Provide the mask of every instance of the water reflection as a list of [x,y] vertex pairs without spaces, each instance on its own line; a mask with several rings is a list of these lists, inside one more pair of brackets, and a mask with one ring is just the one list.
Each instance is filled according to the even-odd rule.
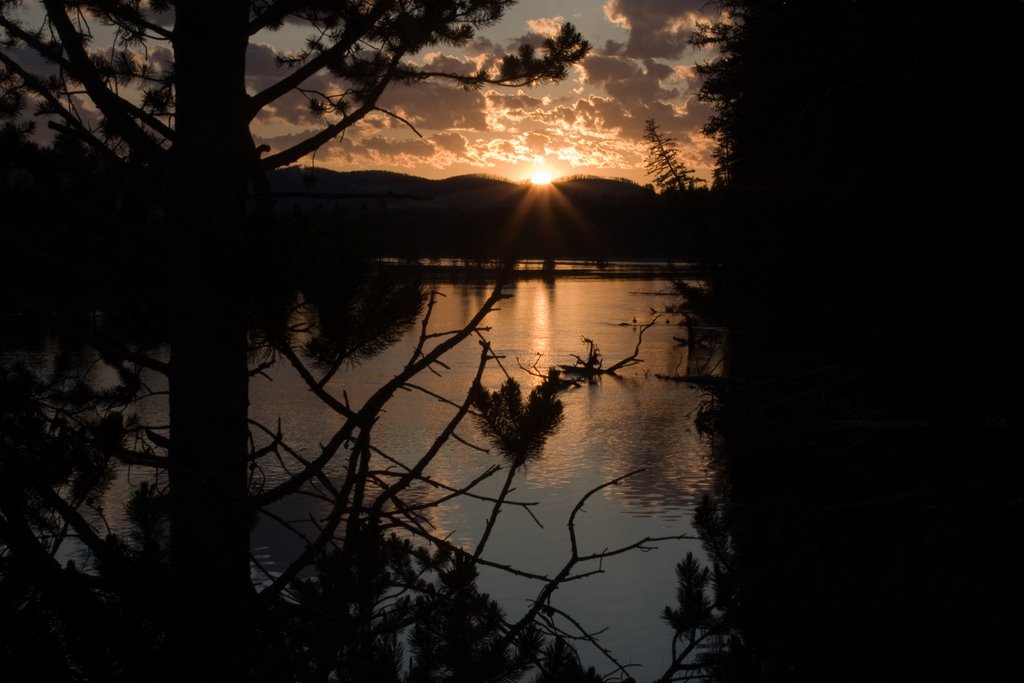
[[[537,462],[531,462],[517,481],[511,500],[536,503],[531,509],[541,526],[522,507],[508,507],[500,516],[486,553],[489,559],[550,576],[566,560],[567,542],[565,523],[574,504],[591,489],[638,468],[644,471],[591,498],[578,521],[579,540],[589,551],[629,544],[643,537],[688,533],[693,506],[712,485],[704,461],[705,446],[694,431],[692,419],[702,396],[688,385],[658,380],[655,374],[673,374],[687,366],[690,351],[674,339],[685,332],[674,319],[647,330],[640,355],[646,362],[563,393],[564,421]],[[674,302],[666,282],[656,280],[560,278],[515,281],[506,291],[510,295],[488,319],[485,335],[509,372],[526,387],[537,380],[517,367],[517,359],[528,365],[540,356],[539,367],[572,362],[572,354],[581,353],[581,335],[594,339],[609,364],[634,352],[639,325]],[[559,590],[555,603],[594,630],[610,626],[604,644],[653,671],[668,657],[670,635],[657,616],[673,596],[675,563],[686,552],[700,550],[696,542],[674,542],[657,552],[623,556],[605,564],[606,573]],[[287,443],[304,457],[315,456],[341,425],[340,417],[315,397],[284,362],[251,380],[250,418],[276,429],[278,422]],[[399,392],[374,428],[375,444],[387,455],[403,463],[413,464],[427,449],[456,409],[422,391]],[[258,576],[274,575],[299,553],[327,511],[327,503],[310,496],[287,497],[259,519],[252,541]],[[419,326],[371,362],[345,367],[330,381],[330,391],[357,406],[399,370],[409,358]],[[448,489],[461,489],[501,458],[469,446],[488,444],[468,419],[457,430],[462,441],[448,444],[425,474]],[[472,549],[480,537],[491,506],[484,501],[462,498],[442,506],[422,508],[420,515],[433,534]],[[479,346],[469,341],[445,358],[446,367],[418,379],[424,389],[458,403],[464,399],[479,356]],[[478,309],[488,290],[483,284],[438,285],[442,297],[434,310],[430,329],[439,332],[460,328]],[[526,610],[537,587],[488,570],[480,584],[505,606],[512,618]],[[115,530],[122,526],[125,500],[140,475],[127,467],[110,491],[104,506],[107,520]],[[157,393],[135,406],[143,426],[158,428],[167,424],[165,400]],[[407,504],[425,506],[447,494],[445,489],[423,484],[408,493]],[[270,487],[287,477],[283,467],[262,467],[252,472],[252,486]],[[49,340],[22,354],[27,361],[42,368],[56,354],[56,342]],[[495,496],[505,475],[500,472],[474,489],[483,496]],[[482,381],[492,391],[504,381],[503,370],[492,363]],[[339,458],[324,472],[336,481],[343,474],[344,458]],[[154,393],[166,389],[159,375],[145,378]],[[375,465],[385,482],[393,465],[381,458]],[[91,365],[95,355],[79,359],[84,367]]]
[[[505,508],[487,548],[487,558],[546,575],[558,571],[567,553],[566,521],[573,506],[588,490],[638,468],[645,470],[591,499],[577,522],[580,542],[592,551],[627,544],[643,537],[689,533],[693,506],[712,486],[704,457],[706,446],[694,431],[693,416],[702,398],[699,391],[685,384],[658,380],[656,374],[672,375],[687,366],[689,350],[674,338],[686,334],[678,319],[659,323],[646,332],[640,355],[646,362],[563,393],[564,421],[537,462],[531,462],[516,483],[510,499],[537,504],[531,510],[543,528],[522,507]],[[488,319],[486,336],[508,370],[525,386],[536,381],[517,367],[517,359],[528,365],[541,353],[540,367],[572,362],[572,354],[581,352],[581,334],[596,340],[609,364],[634,352],[639,324],[674,301],[665,282],[649,280],[557,279],[554,285],[538,280],[521,280],[508,287],[509,298]],[[657,617],[674,593],[674,563],[689,550],[699,553],[699,543],[685,541],[665,544],[659,552],[622,557],[606,564],[607,573],[558,591],[556,604],[595,630],[609,626],[605,643],[652,672],[668,658],[670,634]],[[284,367],[268,381],[256,381],[252,391],[253,413],[272,420],[281,414],[285,431],[309,456],[338,428],[338,416],[324,409]],[[418,460],[456,409],[415,390],[398,394],[374,430],[377,445],[392,458],[410,464]],[[432,533],[472,550],[482,533],[491,508],[485,501],[464,498],[419,512]],[[331,389],[356,405],[403,366],[414,343],[415,331],[371,363],[348,368],[332,380]],[[440,453],[426,475],[450,489],[461,489],[500,459],[454,440]],[[465,396],[480,353],[476,344],[467,343],[444,359],[448,368],[419,380],[425,389],[459,403]],[[433,314],[432,329],[441,331],[459,328],[474,312],[487,291],[479,285],[440,285],[441,299]],[[505,606],[512,618],[526,610],[537,587],[498,572],[484,571],[480,584]],[[263,560],[272,572],[279,558],[295,555],[302,542],[265,519],[258,528],[253,544],[271,549]],[[314,499],[303,499],[274,512],[306,526],[325,513]],[[410,505],[425,505],[445,495],[447,490],[421,484],[406,496]],[[468,420],[457,433],[466,443],[486,447],[487,442]],[[487,497],[499,493],[504,471],[480,483],[474,491]],[[505,380],[501,368],[491,366],[482,381],[492,391]],[[377,465],[382,471],[391,465],[381,460]]]
[[554,304],[554,295],[555,289],[553,285],[533,288],[530,294],[533,299],[533,319],[531,327],[530,344],[539,356],[549,356],[551,351],[550,345],[551,339],[551,328],[550,309]]
[[[687,348],[674,341],[680,330],[673,324],[657,325],[646,333],[641,353],[646,363],[624,370],[624,378],[609,376],[564,393],[565,415],[561,428],[550,440],[541,460],[528,466],[518,496],[525,499],[543,492],[554,492],[557,515],[587,489],[640,467],[645,472],[602,494],[615,502],[616,513],[675,520],[684,516],[711,486],[703,456],[705,448],[691,424],[701,394],[687,385],[657,380],[654,373],[671,374],[686,361]],[[534,380],[516,368],[516,358],[529,364],[540,354],[542,366],[571,361],[571,354],[578,352],[580,334],[595,338],[610,361],[631,354],[636,344],[636,327],[623,321],[644,320],[671,300],[657,281],[562,280],[553,288],[539,281],[520,282],[508,292],[513,294],[487,321],[491,329],[486,334],[507,369],[526,385]],[[272,425],[280,415],[284,434],[301,454],[312,455],[339,425],[338,416],[309,394],[287,367],[280,367],[267,380],[255,379],[251,393],[253,418]],[[378,446],[388,455],[407,464],[416,461],[454,412],[453,407],[416,391],[399,394],[374,431]],[[344,370],[332,382],[332,389],[356,405],[395,373],[408,356],[416,330],[373,362]],[[456,489],[476,477],[494,458],[454,441],[433,464],[430,477]],[[478,351],[467,343],[445,360],[449,369],[421,381],[425,389],[458,402],[465,396]],[[431,322],[435,330],[454,329],[462,324],[481,295],[480,286],[451,285],[440,288],[443,295]],[[484,512],[462,502],[429,512],[436,527],[470,539]],[[486,442],[468,421],[461,426],[458,435],[468,443],[486,446]],[[484,385],[495,389],[504,378],[500,368],[492,366],[484,376]],[[270,485],[283,474],[269,471],[262,474]],[[490,493],[497,482],[483,482],[481,492]],[[524,532],[533,524],[526,514],[524,518]],[[424,490],[422,503],[437,492]]]

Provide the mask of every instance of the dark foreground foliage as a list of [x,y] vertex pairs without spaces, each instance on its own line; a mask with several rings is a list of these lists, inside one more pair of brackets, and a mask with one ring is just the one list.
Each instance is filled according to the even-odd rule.
[[[1019,128],[997,97],[947,98],[949,81],[963,84],[966,92],[1006,93],[1013,89],[1011,38],[1023,27],[1020,3],[1001,3],[985,21],[991,31],[983,55],[965,55],[947,39],[963,30],[958,16],[932,3],[723,1],[734,21],[702,28],[695,40],[721,48],[723,58],[704,66],[704,97],[717,107],[707,130],[720,141],[718,183],[728,188],[722,218],[722,258],[705,311],[728,324],[727,382],[718,387],[705,422],[716,430],[716,465],[720,469],[722,517],[734,543],[736,599],[730,612],[742,639],[733,652],[739,680],[998,680],[1021,673],[1015,642],[1024,608],[1019,538],[1024,537],[1021,334],[1015,320],[1022,284],[1011,218],[1020,214],[1007,176],[990,171],[1020,153]],[[987,140],[971,143],[967,129]]]

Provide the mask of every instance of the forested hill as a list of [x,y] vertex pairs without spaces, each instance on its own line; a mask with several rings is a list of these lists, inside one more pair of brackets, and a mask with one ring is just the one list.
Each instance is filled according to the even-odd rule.
[[[525,183],[516,183],[500,177],[480,174],[456,176],[439,180],[388,171],[356,171],[340,172],[323,169],[309,169],[290,167],[274,172],[270,178],[271,189],[278,198],[278,207],[284,211],[299,207],[310,210],[332,207],[358,208],[386,204],[394,207],[423,201],[434,207],[486,207],[515,208],[531,190],[544,191]],[[551,187],[570,199],[586,200],[598,197],[633,200],[649,199],[652,194],[650,190],[625,179],[611,179],[588,176],[577,176],[555,181]]]
[[649,188],[627,180],[583,176],[569,177],[541,187],[486,175],[466,175],[437,180],[384,171],[341,172],[288,168],[271,174],[270,184],[280,216],[304,216],[320,229],[320,234],[343,232],[361,242],[370,252],[386,256],[409,257],[451,256],[478,259],[510,257],[551,258],[690,257],[705,246],[710,193],[701,191],[669,201]]

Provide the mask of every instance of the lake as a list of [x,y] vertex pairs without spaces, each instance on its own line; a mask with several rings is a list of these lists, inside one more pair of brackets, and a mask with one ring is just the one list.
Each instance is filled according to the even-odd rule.
[[[589,489],[641,467],[645,471],[591,498],[576,522],[582,548],[593,551],[625,545],[645,537],[690,533],[691,510],[712,485],[706,462],[707,445],[692,426],[702,393],[685,384],[656,379],[655,375],[685,372],[688,352],[673,337],[685,336],[679,315],[665,315],[645,333],[640,354],[645,362],[563,393],[564,420],[539,459],[517,481],[513,499],[539,502],[534,513],[545,527],[540,529],[524,510],[509,507],[500,516],[485,557],[549,576],[559,571],[569,553],[567,518],[573,506]],[[667,280],[560,277],[552,281],[520,279],[504,290],[511,295],[485,321],[492,329],[484,334],[510,374],[526,387],[537,382],[516,364],[532,365],[540,353],[540,366],[574,362],[571,354],[586,355],[582,335],[594,339],[608,364],[634,353],[638,324],[677,301]],[[659,543],[656,551],[630,553],[604,562],[605,573],[563,587],[556,593],[555,604],[593,631],[608,627],[600,640],[622,661],[644,664],[639,680],[659,675],[670,659],[671,632],[658,615],[675,597],[674,565],[689,551],[701,556],[699,542],[684,540]],[[285,432],[310,453],[337,428],[336,417],[305,390],[287,367],[253,384],[253,415],[272,425],[280,412]],[[427,448],[454,409],[420,393],[400,394],[375,431],[380,447],[393,456],[410,463]],[[337,394],[344,388],[353,405],[395,374],[408,357],[419,331],[415,328],[380,357],[348,371],[331,383]],[[435,533],[472,549],[485,524],[490,507],[462,499],[429,512]],[[470,339],[444,360],[451,370],[418,379],[427,389],[460,402],[476,369],[480,347]],[[444,284],[432,321],[434,330],[455,329],[469,319],[490,292],[488,286]],[[497,459],[453,441],[428,473],[435,479],[457,488],[473,479]],[[484,571],[481,583],[514,618],[523,612],[540,587],[496,571]],[[253,540],[271,570],[292,542],[290,535],[271,523],[262,523]],[[505,379],[500,369],[491,366],[484,376],[483,385],[493,390]],[[466,421],[458,432],[473,443],[486,445]],[[488,481],[480,492],[496,495],[504,473]],[[302,520],[310,510],[297,508],[280,511],[291,520]],[[596,653],[583,654],[602,671],[609,667]]]
[[[586,355],[582,335],[594,340],[608,365],[633,353],[640,325],[662,311],[659,321],[645,333],[639,355],[645,362],[563,392],[564,419],[538,458],[517,478],[511,500],[536,502],[532,517],[520,507],[506,507],[500,516],[483,557],[549,577],[559,571],[570,553],[566,523],[573,507],[587,491],[635,470],[643,471],[592,496],[575,522],[582,553],[599,552],[650,537],[690,534],[694,506],[714,487],[706,459],[708,447],[692,423],[703,396],[697,388],[655,377],[686,373],[689,350],[674,339],[687,335],[680,314],[664,314],[665,307],[679,302],[669,282],[655,273],[632,270],[617,277],[583,273],[550,279],[518,278],[504,289],[508,297],[487,317],[485,335],[508,373],[527,388],[539,381],[518,366],[572,364],[572,354]],[[658,615],[675,596],[675,565],[688,551],[703,558],[698,540],[672,540],[650,544],[657,549],[630,552],[604,561],[599,574],[561,587],[552,602],[593,633],[603,630],[599,640],[623,663],[643,665],[630,673],[639,680],[656,678],[670,662],[671,631]],[[313,456],[341,424],[337,415],[311,394],[287,363],[280,363],[250,383],[251,417],[275,429],[279,418],[287,442],[302,455]],[[374,430],[376,447],[409,465],[424,453],[455,409],[424,391],[398,392]],[[342,370],[327,387],[356,406],[404,365],[419,335],[417,324],[398,342],[372,360]],[[487,503],[461,498],[424,511],[433,534],[473,550],[491,511]],[[301,549],[301,541],[269,517],[261,517],[253,535],[253,577],[260,583],[281,570]],[[430,392],[461,403],[476,369],[481,348],[472,338],[446,356],[438,374],[424,373],[414,381]],[[432,479],[457,489],[469,483],[501,457],[451,440],[426,472]],[[478,309],[491,291],[487,284],[430,284],[440,294],[430,325],[436,332],[460,328]],[[541,585],[485,567],[479,583],[515,619],[525,611]],[[327,509],[313,497],[293,497],[272,508],[274,514],[311,533]],[[137,469],[113,485],[105,505],[110,523],[117,527],[125,494],[142,476]],[[140,419],[147,424],[166,424],[166,411],[159,396],[140,405]],[[591,646],[579,644],[581,655],[603,673],[615,668]],[[489,445],[468,419],[457,432],[468,444]],[[504,373],[493,361],[483,376],[484,387],[494,390],[504,381]],[[504,471],[482,483],[476,492],[496,496],[504,479]],[[410,492],[410,501],[438,498],[438,492],[425,486]],[[276,482],[283,474],[269,469],[253,473],[257,481]],[[327,473],[338,475],[343,457]],[[579,566],[576,573],[600,567]]]

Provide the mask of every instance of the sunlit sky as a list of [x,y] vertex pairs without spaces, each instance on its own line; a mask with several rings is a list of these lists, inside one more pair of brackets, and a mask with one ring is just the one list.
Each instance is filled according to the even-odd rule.
[[[392,86],[377,104],[413,124],[419,135],[399,120],[378,112],[370,115],[301,163],[339,170],[384,169],[435,178],[471,173],[499,175],[516,180],[583,174],[628,178],[640,183],[650,182],[644,171],[646,148],[642,139],[644,120],[654,118],[665,133],[676,139],[682,160],[703,178],[710,178],[712,142],[699,133],[710,108],[696,99],[698,84],[693,65],[709,57],[687,44],[695,22],[712,9],[706,0],[566,0],[556,3],[534,0],[520,0],[497,25],[483,30],[468,46],[424,51],[411,60],[434,70],[468,74],[518,48],[523,41],[536,45],[565,21],[572,22],[594,48],[562,83],[523,88],[486,87],[467,91],[447,81]],[[256,142],[280,151],[322,127],[299,92],[294,92],[270,105],[253,123]],[[302,48],[309,29],[287,23],[282,30],[257,34],[249,47],[249,92],[258,92],[285,73],[274,61],[274,54]],[[323,92],[338,92],[326,74],[311,78],[306,87]],[[27,0],[20,8],[30,25],[40,20],[39,0]],[[160,48],[147,54],[150,60],[156,59]]]
[[[644,170],[643,122],[653,117],[666,133],[677,139],[683,160],[705,178],[710,177],[711,143],[699,133],[710,109],[694,97],[698,86],[692,66],[707,55],[696,53],[686,42],[706,0],[570,0],[557,3],[522,0],[497,25],[485,30],[465,49],[437,49],[414,56],[418,63],[448,70],[470,72],[482,61],[516,49],[520,42],[551,34],[562,21],[571,21],[593,46],[592,54],[561,83],[518,89],[487,88],[467,92],[445,81],[393,87],[381,100],[380,105],[414,124],[422,139],[401,122],[381,114],[372,115],[316,154],[315,165],[339,170],[386,169],[435,178],[468,173],[488,173],[523,181],[545,172],[556,178],[568,174],[591,174],[649,182]],[[282,101],[258,120],[254,133],[273,148],[282,148],[298,136],[315,128],[304,99],[297,94]],[[297,27],[257,36],[249,61],[253,88],[277,73],[269,46],[284,49],[300,46],[303,34]]]

